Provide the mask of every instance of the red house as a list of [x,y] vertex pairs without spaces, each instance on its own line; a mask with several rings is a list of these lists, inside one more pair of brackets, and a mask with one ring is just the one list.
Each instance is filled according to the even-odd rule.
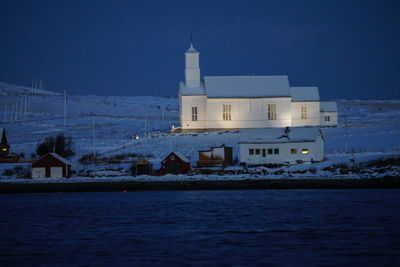
[[168,173],[175,174],[183,174],[187,173],[190,169],[190,162],[185,156],[178,152],[171,152],[161,163],[161,167],[157,174],[162,175],[164,175]]
[[63,177],[65,178],[71,176],[71,164],[65,159],[55,153],[48,153],[32,163],[32,178],[59,178]]

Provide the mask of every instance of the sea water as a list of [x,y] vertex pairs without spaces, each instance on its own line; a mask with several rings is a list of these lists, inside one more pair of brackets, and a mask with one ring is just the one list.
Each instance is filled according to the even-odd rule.
[[238,191],[184,191],[80,193],[26,194],[12,194],[0,195],[0,265],[19,265],[23,266],[40,265],[108,265],[230,265],[236,266],[263,265],[353,265],[368,266],[385,265],[400,266],[400,190],[250,190]]

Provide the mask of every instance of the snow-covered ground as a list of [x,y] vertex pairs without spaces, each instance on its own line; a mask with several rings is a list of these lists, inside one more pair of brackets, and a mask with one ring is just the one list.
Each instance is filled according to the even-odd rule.
[[[35,152],[37,143],[49,136],[64,133],[73,137],[75,154],[70,160],[77,177],[98,177],[102,179],[109,177],[122,179],[204,179],[205,175],[183,176],[145,177],[129,178],[130,161],[143,154],[152,163],[154,169],[159,168],[161,160],[172,150],[181,152],[190,159],[193,167],[198,159],[197,151],[224,144],[233,147],[234,157],[239,157],[239,147],[237,142],[241,131],[229,131],[201,133],[181,133],[172,135],[168,133],[172,126],[179,126],[179,106],[177,98],[158,97],[77,95],[68,97],[66,125],[64,127],[64,95],[40,89],[33,91],[29,88],[0,83],[0,128],[6,128],[8,141],[11,146],[11,152],[25,155],[28,160]],[[268,171],[260,167],[250,169],[248,175],[228,175],[240,179],[251,177],[310,177],[316,176],[337,177],[342,176],[322,169],[343,163],[352,165],[370,160],[400,155],[400,100],[336,100],[339,108],[339,127],[322,128],[325,140],[325,161],[314,164],[308,163],[283,167]],[[99,158],[118,158],[118,162],[82,164],[78,160],[84,155],[93,153],[94,147]],[[5,170],[15,167],[8,164],[0,164],[0,175],[3,181],[11,179],[3,174]],[[354,151],[355,163],[350,162],[350,154],[346,153],[346,138],[347,140],[347,151]],[[399,174],[399,170],[395,169],[376,176]],[[207,179],[224,179],[229,176],[209,175]],[[95,128],[95,143],[93,143],[93,113]],[[133,140],[134,135],[139,135],[139,140]],[[242,169],[238,166],[232,169]],[[144,138],[147,130],[148,137]]]

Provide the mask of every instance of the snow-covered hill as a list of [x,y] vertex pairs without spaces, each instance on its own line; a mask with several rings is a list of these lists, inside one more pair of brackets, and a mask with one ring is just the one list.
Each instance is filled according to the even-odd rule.
[[[128,97],[106,96],[68,96],[66,125],[64,127],[64,95],[42,90],[33,94],[30,88],[0,83],[0,127],[6,128],[11,151],[15,153],[24,153],[28,159],[35,152],[37,143],[48,136],[63,132],[74,138],[76,155],[71,160],[74,164],[74,170],[80,171],[92,169],[99,173],[102,168],[106,174],[110,166],[84,165],[78,162],[82,156],[93,152],[94,147],[99,156],[105,158],[116,157],[124,161],[124,156],[147,155],[155,168],[159,167],[160,160],[169,153],[171,148],[188,156],[193,164],[197,161],[197,151],[224,144],[234,148],[234,157],[239,154],[237,141],[241,131],[200,133],[186,133],[170,135],[166,132],[174,125],[179,126],[179,106],[177,98],[152,97]],[[339,111],[339,126],[334,128],[323,128],[325,140],[325,155],[328,160],[313,166],[321,169],[335,163],[348,162],[350,157],[346,152],[346,138],[347,140],[347,151],[354,151],[357,162],[386,156],[400,154],[400,100],[337,100]],[[293,170],[312,167],[309,164],[289,167]],[[95,116],[95,145],[93,141],[93,112]],[[128,167],[129,163],[120,164],[125,171]],[[140,135],[140,140],[133,140],[134,135]],[[149,134],[148,138],[143,138],[146,130]]]

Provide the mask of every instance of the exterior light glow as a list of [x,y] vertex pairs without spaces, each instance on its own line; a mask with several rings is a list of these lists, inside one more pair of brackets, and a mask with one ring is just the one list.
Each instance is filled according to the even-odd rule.
[[302,149],[302,154],[308,154],[309,153],[308,149]]

